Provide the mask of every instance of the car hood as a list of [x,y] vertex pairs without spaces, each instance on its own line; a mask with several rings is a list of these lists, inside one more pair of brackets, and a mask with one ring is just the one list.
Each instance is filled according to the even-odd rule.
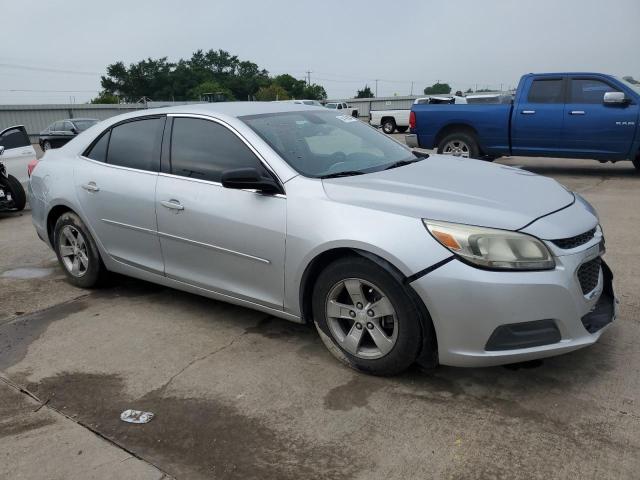
[[573,195],[553,179],[537,175],[517,168],[480,161],[441,155],[432,155],[420,162],[384,171],[355,176],[322,180],[327,197],[334,201],[421,218],[512,230],[520,229],[541,217],[571,205],[576,200]]

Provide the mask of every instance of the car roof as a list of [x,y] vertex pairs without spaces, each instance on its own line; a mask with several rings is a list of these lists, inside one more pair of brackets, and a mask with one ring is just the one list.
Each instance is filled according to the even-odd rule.
[[189,104],[177,106],[147,109],[136,112],[140,115],[164,114],[177,113],[183,114],[224,115],[231,117],[239,117],[251,115],[278,113],[306,110],[324,110],[322,107],[300,104],[285,102],[220,102],[197,104]]

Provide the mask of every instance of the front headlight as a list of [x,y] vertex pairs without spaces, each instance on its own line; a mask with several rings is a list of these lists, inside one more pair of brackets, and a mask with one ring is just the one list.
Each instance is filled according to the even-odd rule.
[[516,232],[444,222],[423,219],[424,224],[433,237],[442,245],[463,259],[478,266],[491,269],[522,270],[543,270],[555,268],[555,262],[547,247],[539,240],[529,235]]

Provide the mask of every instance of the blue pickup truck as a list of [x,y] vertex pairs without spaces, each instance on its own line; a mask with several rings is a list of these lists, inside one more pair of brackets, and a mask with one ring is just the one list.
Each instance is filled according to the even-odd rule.
[[406,139],[408,146],[431,149],[436,148],[439,153],[476,158],[493,159],[502,156],[527,156],[583,158],[610,161],[631,160],[636,168],[640,171],[640,131],[639,125],[640,86],[610,75],[594,73],[547,73],[524,75],[520,81],[513,101],[509,104],[413,104],[410,115],[410,133]]

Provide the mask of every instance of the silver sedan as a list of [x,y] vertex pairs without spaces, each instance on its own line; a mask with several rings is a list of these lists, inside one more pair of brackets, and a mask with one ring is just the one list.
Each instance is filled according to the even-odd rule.
[[87,289],[96,286],[107,272],[115,272],[259,310],[299,323],[313,322],[326,346],[339,360],[359,370],[382,375],[398,374],[412,364],[470,366],[503,364],[564,353],[594,343],[616,315],[611,272],[603,260],[604,241],[597,214],[588,203],[553,180],[521,170],[480,161],[414,152],[352,117],[322,108],[282,103],[239,102],[184,106],[135,112],[111,118],[83,132],[59,150],[49,150],[34,171],[29,185],[34,227],[41,238],[53,248],[71,283]]

